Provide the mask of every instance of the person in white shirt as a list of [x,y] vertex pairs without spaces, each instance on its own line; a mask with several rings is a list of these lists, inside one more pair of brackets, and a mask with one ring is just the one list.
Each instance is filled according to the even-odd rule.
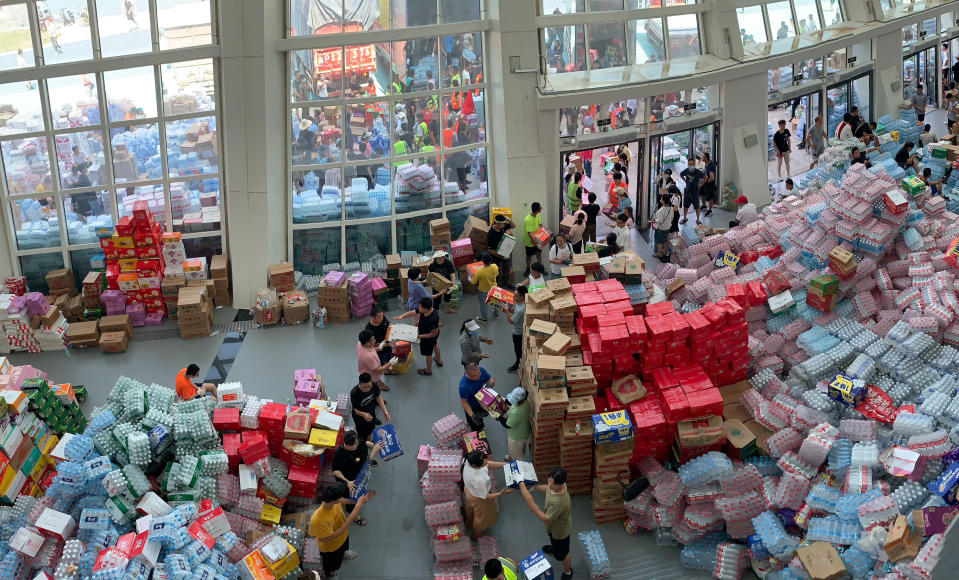
[[471,530],[471,539],[477,541],[484,531],[496,523],[498,516],[495,500],[505,494],[512,493],[513,489],[507,488],[497,492],[491,492],[492,481],[490,477],[489,468],[500,469],[506,464],[500,462],[490,461],[482,451],[474,450],[468,456],[463,465],[462,475],[465,499],[466,524]]
[[836,135],[837,139],[850,139],[854,138],[854,134],[852,124],[853,119],[851,114],[847,112],[848,113],[844,113],[842,122],[838,125]]
[[749,202],[745,195],[741,195],[734,200],[739,207],[736,218],[729,222],[729,228],[746,225],[757,219],[757,209],[755,204]]
[[923,149],[931,143],[935,143],[939,140],[937,135],[931,131],[931,124],[925,124],[922,132],[919,137],[920,142]]
[[550,279],[559,279],[562,275],[561,271],[563,267],[571,264],[573,255],[574,254],[572,245],[568,242],[566,237],[562,234],[558,234],[555,238],[554,244],[550,248],[548,256],[550,265]]
[[630,230],[630,225],[631,221],[626,213],[621,213],[617,215],[616,220],[613,224],[612,231],[611,233],[616,234],[616,238],[621,246],[629,248],[631,239]]
[[654,236],[656,251],[653,256],[664,260],[668,259],[666,247],[669,235],[669,231],[672,225],[674,212],[674,208],[670,200],[669,196],[658,196],[659,206],[653,217]]

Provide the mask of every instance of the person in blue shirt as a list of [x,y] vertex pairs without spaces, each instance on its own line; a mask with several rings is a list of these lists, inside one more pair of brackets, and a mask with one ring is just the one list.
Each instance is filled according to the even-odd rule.
[[[459,382],[459,394],[468,425],[472,431],[482,431],[484,427],[483,418],[489,414],[475,398],[475,394],[485,385],[494,386],[496,382],[487,371],[474,362],[465,366],[464,375]],[[505,419],[501,417],[496,420],[504,423]]]
[[408,311],[416,311],[421,299],[425,297],[432,297],[435,303],[438,298],[442,297],[445,292],[439,292],[435,294],[431,294],[419,280],[421,275],[421,269],[414,267],[408,268],[408,299],[406,305]]

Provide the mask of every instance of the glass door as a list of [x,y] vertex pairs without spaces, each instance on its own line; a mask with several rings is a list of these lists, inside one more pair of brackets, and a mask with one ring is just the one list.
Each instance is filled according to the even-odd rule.
[[[587,203],[589,193],[596,193],[596,203],[603,207],[610,203],[623,207],[637,208],[641,202],[639,192],[643,191],[641,168],[644,162],[644,142],[638,140],[616,145],[566,151],[561,154],[562,187],[560,193],[563,216],[570,213],[568,193],[571,181],[577,174],[581,175],[582,198],[581,203]],[[612,193],[615,188],[614,184],[615,173],[619,173],[627,191],[628,204],[610,199]],[[597,234],[601,237],[611,230],[604,215],[600,215],[597,220]],[[634,209],[625,211],[634,222],[641,213]],[[615,166],[623,167],[624,163],[620,158],[621,153],[625,154],[625,173]]]
[[828,87],[826,95],[827,135],[831,138],[835,137],[838,126],[842,121],[844,114],[849,111],[848,94],[848,86],[846,82]]
[[[683,170],[699,161],[703,153],[709,153],[712,161],[720,168],[719,151],[720,128],[718,122],[686,130],[651,137],[651,152],[650,175],[644,211],[641,215],[645,218],[646,223],[638,224],[644,230],[657,207],[656,197],[658,193],[655,184],[656,179],[660,173],[668,169],[672,171],[673,178],[683,191],[684,184],[679,176]],[[716,175],[718,192],[722,191],[721,176]],[[722,200],[717,200],[718,206]]]
[[[814,124],[816,116],[821,115],[821,92],[815,92],[799,96],[789,101],[782,102],[770,107],[767,115],[769,131],[768,178],[769,183],[777,183],[784,180],[788,177],[795,177],[809,170],[812,165],[812,156],[805,143],[807,131]],[[773,142],[772,137],[778,129],[779,120],[785,120],[791,136],[791,147],[789,168],[780,167]]]
[[903,57],[903,95],[904,99],[910,99],[915,92],[916,87],[921,84],[927,99],[927,112],[938,107],[939,82],[938,69],[936,62],[936,47],[932,47]]

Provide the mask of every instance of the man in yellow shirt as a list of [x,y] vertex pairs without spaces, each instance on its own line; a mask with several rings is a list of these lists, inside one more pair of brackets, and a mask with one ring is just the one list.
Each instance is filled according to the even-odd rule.
[[517,580],[516,564],[507,558],[499,557],[487,561],[483,567],[484,573],[483,580]]
[[477,298],[479,305],[480,313],[480,317],[475,320],[479,323],[487,324],[488,314],[488,307],[486,304],[486,297],[492,287],[496,285],[496,280],[499,273],[498,266],[492,263],[492,256],[487,252],[483,252],[481,256],[481,260],[484,266],[476,271],[472,281],[477,285]]
[[341,481],[323,489],[321,506],[311,515],[308,534],[315,539],[321,555],[325,578],[335,578],[344,559],[354,559],[358,555],[349,549],[349,538],[348,527],[360,515],[360,509],[374,496],[375,492],[366,493],[355,502],[356,507],[348,517],[342,505],[355,503],[347,498],[347,487]]

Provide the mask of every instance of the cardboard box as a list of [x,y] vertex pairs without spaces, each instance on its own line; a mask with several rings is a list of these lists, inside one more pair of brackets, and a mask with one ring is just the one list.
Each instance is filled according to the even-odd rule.
[[45,282],[50,290],[64,290],[70,288],[74,288],[75,284],[72,271],[68,269],[55,269],[47,273],[45,277]]
[[892,562],[901,560],[914,558],[918,553],[922,540],[922,536],[917,532],[912,530],[909,525],[907,518],[903,515],[898,515],[890,528],[883,546],[883,550]]
[[282,299],[282,306],[283,318],[287,324],[293,324],[306,321],[310,316],[310,307],[309,300],[304,292],[300,290],[294,290],[285,293]]
[[911,515],[913,529],[919,534],[925,537],[938,533],[945,533],[947,529],[952,522],[959,514],[959,506],[937,506],[935,507],[929,507],[913,511]]
[[229,259],[228,255],[216,255],[211,258],[209,269],[211,278],[216,279],[228,279]]
[[99,346],[101,351],[105,353],[118,353],[125,352],[128,347],[128,342],[129,338],[124,331],[103,332],[99,339]]
[[812,580],[837,580],[845,576],[846,570],[834,547],[826,542],[818,541],[806,546],[802,546],[797,549],[797,555],[801,563]]
[[571,337],[559,332],[557,332],[551,336],[542,344],[541,351],[546,354],[551,355],[564,355],[571,345]]
[[442,292],[453,286],[453,282],[441,274],[434,272],[430,272],[427,278],[428,284],[437,292]]
[[628,405],[633,402],[643,399],[647,395],[647,390],[639,378],[634,375],[628,375],[628,376],[617,379],[612,382],[611,389],[617,400],[624,405]]
[[133,330],[129,315],[125,314],[121,315],[103,316],[99,322],[99,328],[101,333],[114,332],[123,332],[127,334],[128,338],[132,338]]
[[710,417],[679,422],[677,425],[677,438],[680,444],[685,447],[699,447],[712,445],[718,442],[722,438],[724,425],[722,419],[718,416],[710,416]]

